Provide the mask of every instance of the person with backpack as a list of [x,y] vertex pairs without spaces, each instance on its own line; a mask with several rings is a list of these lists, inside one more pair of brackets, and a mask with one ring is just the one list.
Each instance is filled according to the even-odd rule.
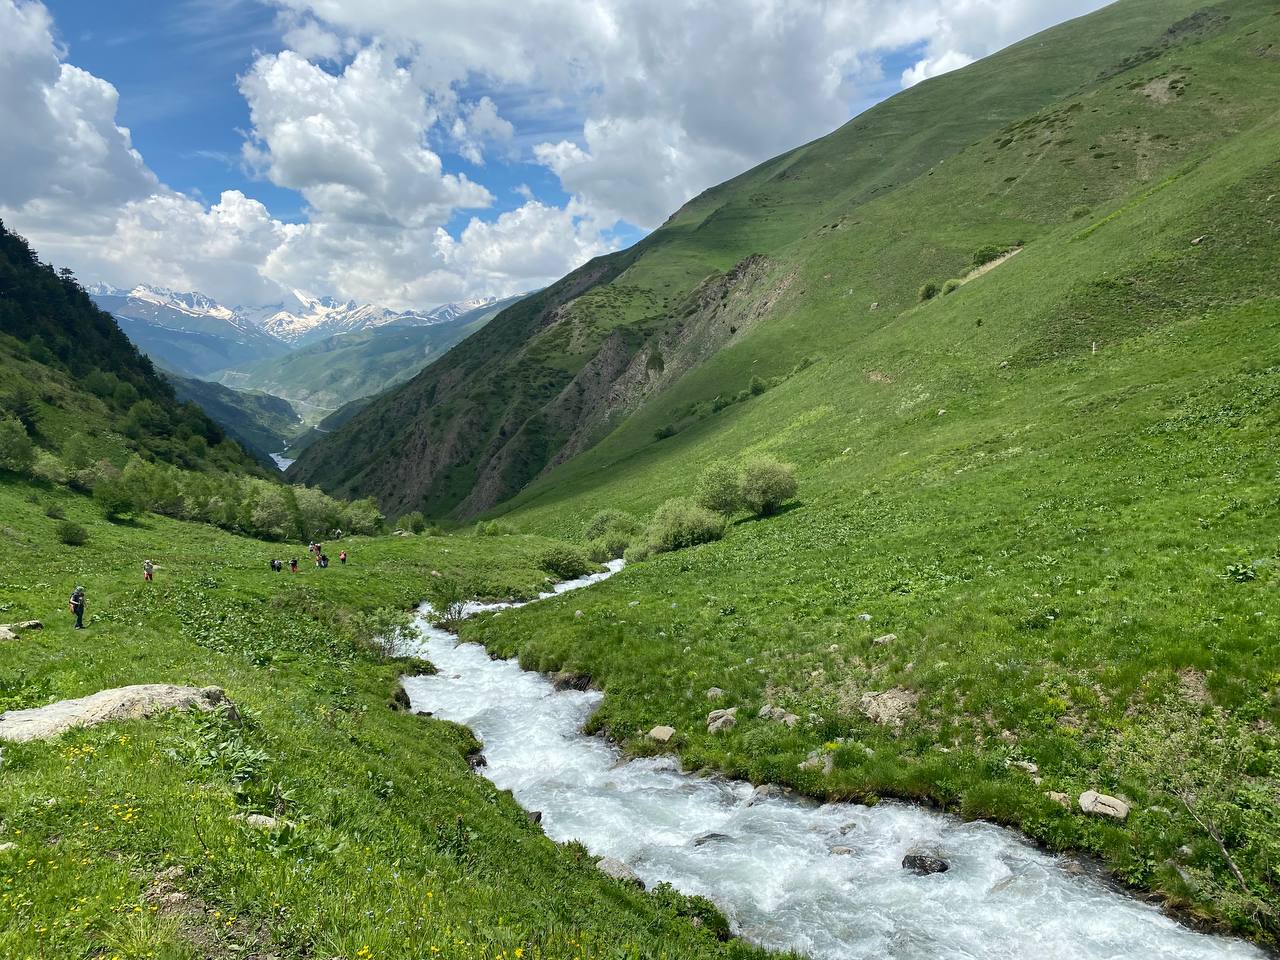
[[298,559],[293,557],[290,561],[290,572],[296,574],[298,571]]
[[84,629],[84,625],[83,620],[86,606],[85,593],[83,586],[77,585],[74,590],[69,600],[69,607],[76,619],[74,629]]
[[344,548],[339,555],[340,564],[345,565],[347,561],[347,552]]

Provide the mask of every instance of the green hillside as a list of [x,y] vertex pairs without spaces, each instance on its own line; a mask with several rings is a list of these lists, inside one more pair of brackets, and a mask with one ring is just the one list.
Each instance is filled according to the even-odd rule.
[[57,479],[100,460],[123,462],[130,454],[194,470],[259,472],[252,459],[195,405],[177,401],[172,387],[123,335],[112,316],[97,308],[72,276],[41,263],[26,242],[0,225],[0,422],[18,420],[32,450],[23,459],[40,452],[44,472]]
[[520,298],[510,298],[463,314],[454,320],[423,326],[393,326],[334,336],[279,357],[268,358],[251,365],[221,372],[220,382],[242,390],[257,390],[284,397],[294,403],[308,423],[315,423],[350,402],[382,392],[413,377],[433,359],[479,329],[502,310]]
[[[977,249],[1032,241],[1086,210],[1102,207],[1149,185],[1267,112],[1268,98],[1243,100],[1232,85],[1271,71],[1273,60],[1241,42],[1246,22],[1271,14],[1265,4],[1237,5],[1232,15],[1196,13],[1196,3],[1137,0],[1053,29],[978,64],[903,92],[827,136],[696,197],[639,246],[587,265],[558,285],[504,313],[482,332],[301,458],[294,475],[341,492],[375,494],[391,512],[418,507],[435,516],[471,517],[515,494],[547,468],[583,452],[626,423],[631,448],[653,441],[652,431],[683,423],[746,389],[752,376],[781,377],[809,353],[841,350],[911,306],[922,283],[964,272]],[[1169,104],[1143,90],[1150,83],[1172,82],[1188,56],[1214,76],[1179,84]],[[1218,61],[1235,57],[1235,80]],[[1223,118],[1219,97],[1229,97],[1233,109]]]
[[169,373],[165,376],[171,382],[180,401],[193,403],[201,408],[262,464],[274,468],[271,455],[285,450],[302,429],[302,421],[287,400],[262,392],[237,390],[221,385]]
[[[1051,847],[1094,850],[1125,880],[1201,918],[1228,922],[1266,941],[1280,937],[1280,852],[1272,826],[1280,817],[1279,525],[1280,367],[1280,18],[1272,2],[1195,3],[1127,0],[899,95],[833,133],[695,198],[640,246],[590,265],[514,309],[303,455],[293,474],[338,490],[376,494],[391,514],[413,509],[459,519],[489,511],[532,533],[583,529],[597,509],[625,507],[643,520],[668,498],[692,494],[709,463],[766,452],[798,466],[799,502],[767,520],[736,518],[724,540],[641,562],[579,602],[583,617],[547,607],[468,626],[466,633],[537,668],[587,671],[608,693],[596,725],[641,751],[645,729],[670,722],[686,765],[793,784],[818,796],[923,798],[964,814],[1014,824]],[[1076,796],[1087,788],[1129,798],[1134,811],[1122,824],[1064,811],[1047,792]],[[706,689],[718,685],[746,719],[728,734],[705,734]],[[912,705],[898,728],[873,722],[864,698],[900,689]],[[755,717],[770,702],[807,719],[793,729]],[[832,772],[800,767],[815,751]]]

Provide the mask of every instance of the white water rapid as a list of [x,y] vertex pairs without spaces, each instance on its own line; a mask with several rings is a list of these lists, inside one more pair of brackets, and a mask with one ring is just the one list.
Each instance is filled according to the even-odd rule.
[[[899,803],[865,806],[770,796],[749,806],[750,784],[683,774],[671,758],[625,760],[610,742],[580,732],[601,697],[596,692],[555,691],[545,676],[522,670],[515,661],[493,661],[481,646],[465,643],[423,620],[424,652],[439,673],[404,680],[414,708],[469,726],[482,741],[487,764],[482,772],[499,787],[511,789],[523,808],[542,811],[542,827],[554,841],[581,840],[593,854],[624,860],[650,885],[666,880],[685,893],[707,895],[727,914],[738,934],[766,947],[801,951],[814,958],[882,960],[1256,960],[1265,955],[1247,943],[1199,934],[1091,877],[1068,874],[1056,858],[1036,850],[1012,831]],[[918,877],[900,867],[905,852],[918,844],[943,851],[952,866],[946,873]],[[555,594],[596,583],[621,568],[618,562],[607,573],[558,585]],[[472,605],[472,613],[511,605]],[[725,836],[697,843],[708,832]]]

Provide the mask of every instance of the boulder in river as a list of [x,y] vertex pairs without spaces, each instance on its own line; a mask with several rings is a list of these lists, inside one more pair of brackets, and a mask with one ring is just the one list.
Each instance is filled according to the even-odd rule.
[[736,724],[737,707],[716,710],[709,713],[707,717],[707,727],[708,733],[717,733],[732,729]]
[[651,729],[647,735],[650,739],[660,743],[667,743],[674,737],[676,732],[673,727],[666,725],[659,725]]
[[745,802],[746,807],[752,806],[764,799],[768,798],[773,792],[773,786],[767,783],[755,787],[752,793]]
[[596,865],[599,870],[609,876],[622,882],[638,886],[643,889],[644,885],[641,879],[630,866],[616,859],[606,857],[598,861]]
[[833,846],[830,851],[832,855],[841,856],[848,856],[853,854],[854,852],[853,848],[846,846]]
[[1130,813],[1130,805],[1123,800],[1093,791],[1089,790],[1081,794],[1079,798],[1079,806],[1083,813],[1107,817],[1118,820],[1125,820]]
[[717,832],[708,832],[695,837],[692,842],[694,847],[699,847],[713,842],[733,840],[731,836]]
[[21,710],[12,710],[0,715],[0,739],[18,742],[50,738],[76,727],[88,727],[107,722],[142,718],[173,709],[197,709],[207,712],[224,706],[235,716],[235,709],[220,687],[197,688],[167,684],[140,684],[100,691],[84,697],[60,701],[43,707]]
[[913,849],[906,854],[902,861],[902,868],[921,876],[946,872],[951,868],[948,861],[935,851],[919,849]]

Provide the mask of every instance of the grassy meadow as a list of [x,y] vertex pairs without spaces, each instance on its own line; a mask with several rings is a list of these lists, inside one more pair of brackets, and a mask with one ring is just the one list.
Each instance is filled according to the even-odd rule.
[[[647,895],[603,876],[582,848],[555,846],[509,797],[470,770],[465,756],[478,745],[463,728],[389,708],[402,672],[426,667],[384,655],[373,638],[397,629],[435,571],[465,578],[483,595],[528,597],[546,584],[540,558],[556,543],[534,536],[348,538],[349,564],[319,571],[303,557],[299,575],[271,573],[268,560],[306,552],[149,515],[129,524],[107,524],[87,498],[6,478],[0,485],[0,623],[39,618],[46,626],[0,648],[0,709],[25,708],[124,684],[161,682],[223,686],[243,717],[177,714],[70,732],[52,741],[4,745],[0,776],[0,868],[0,955],[18,960],[82,957],[177,960],[213,957],[302,958],[753,957],[757,952],[743,944],[721,944],[692,918],[713,918],[708,906],[662,890]],[[78,549],[57,544],[51,507],[86,526],[90,541]],[[88,590],[87,630],[74,632],[65,599],[77,582]],[[285,828],[266,832],[231,818],[253,812],[285,820]],[[142,583],[142,559],[157,562],[156,582]]]

